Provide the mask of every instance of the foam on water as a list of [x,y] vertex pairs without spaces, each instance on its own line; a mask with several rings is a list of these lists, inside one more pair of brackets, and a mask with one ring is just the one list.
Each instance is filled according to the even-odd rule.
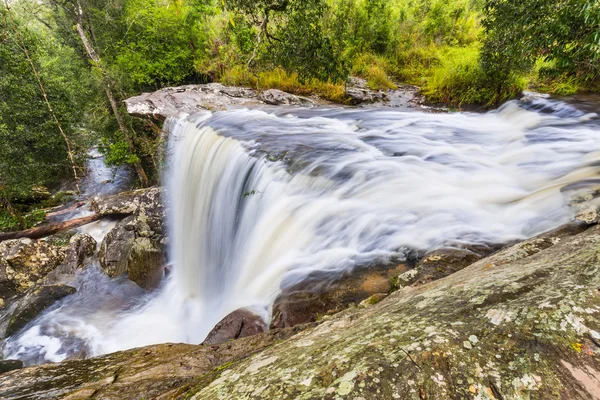
[[[460,244],[499,243],[526,238],[564,223],[573,217],[567,205],[569,191],[561,190],[598,177],[600,130],[596,116],[538,98],[526,108],[512,101],[497,111],[485,114],[433,114],[387,110],[299,109],[234,110],[169,121],[171,163],[166,173],[171,212],[170,218],[173,272],[158,292],[143,296],[133,292],[126,280],[111,281],[94,267],[74,279],[80,290],[30,325],[25,331],[7,341],[4,354],[31,362],[62,360],[84,350],[86,355],[96,355],[143,345],[165,342],[200,343],[219,319],[239,307],[252,307],[268,319],[271,305],[282,286],[293,284],[315,271],[338,272],[405,254],[410,248],[423,251]],[[80,311],[74,304],[87,304]],[[92,278],[97,284],[85,286]]]

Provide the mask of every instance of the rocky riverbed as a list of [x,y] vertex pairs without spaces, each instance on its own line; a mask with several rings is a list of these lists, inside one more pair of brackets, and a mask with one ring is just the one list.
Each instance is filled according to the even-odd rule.
[[[369,291],[362,293],[343,311],[337,304],[331,316],[323,306],[319,317],[294,327],[274,327],[266,332],[220,344],[187,345],[167,344],[121,352],[93,359],[37,366],[0,374],[0,398],[12,399],[69,398],[137,399],[160,398],[230,399],[235,398],[273,399],[352,398],[376,399],[389,398],[439,399],[456,397],[490,399],[552,398],[581,399],[600,398],[600,252],[600,230],[597,210],[588,210],[582,219],[545,234],[505,248],[487,257],[444,256],[439,252],[422,258],[410,274],[394,267],[377,276],[399,274],[392,287],[373,285],[374,296],[358,303]],[[440,279],[430,274],[432,261],[436,271],[450,269],[453,273]],[[428,273],[428,279],[418,281],[412,276]],[[16,246],[17,242],[4,242],[3,248]],[[127,210],[135,213],[145,208],[139,206]],[[142,199],[139,193],[128,198]]]

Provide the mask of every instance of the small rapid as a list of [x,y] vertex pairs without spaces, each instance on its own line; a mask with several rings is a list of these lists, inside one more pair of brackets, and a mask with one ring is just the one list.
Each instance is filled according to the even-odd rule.
[[427,251],[442,247],[476,244],[501,244],[530,237],[569,221],[574,216],[568,205],[571,196],[590,187],[598,188],[600,123],[597,115],[560,101],[536,98],[527,102],[511,102],[487,114],[402,112],[386,109],[363,110],[335,108],[300,109],[288,108],[241,109],[201,114],[166,122],[165,128],[170,134],[169,161],[165,174],[170,209],[171,275],[155,293],[141,294],[126,281],[111,281],[94,267],[80,274],[78,292],[41,316],[19,335],[9,338],[3,351],[7,356],[32,362],[57,361],[78,355],[93,356],[134,347],[165,342],[200,343],[221,318],[240,307],[251,307],[268,321],[272,303],[282,288],[296,283],[315,271],[329,272],[332,276],[372,262],[404,257],[412,251]]

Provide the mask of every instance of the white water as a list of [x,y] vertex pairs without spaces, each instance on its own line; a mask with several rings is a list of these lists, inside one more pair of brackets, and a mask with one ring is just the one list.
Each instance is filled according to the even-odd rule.
[[38,363],[42,360],[59,361],[84,348],[89,356],[145,345],[164,342],[200,343],[219,319],[239,307],[251,306],[268,318],[271,304],[282,286],[294,284],[313,271],[340,271],[399,255],[411,249],[428,250],[443,246],[476,243],[502,243],[531,236],[567,222],[572,216],[566,204],[569,195],[560,188],[597,177],[600,130],[596,116],[580,112],[564,103],[534,103],[539,112],[527,111],[514,102],[506,104],[500,111],[486,114],[431,114],[385,110],[236,110],[168,122],[172,162],[166,174],[171,208],[172,276],[157,293],[132,302],[134,291],[126,281],[109,281],[94,267],[81,276],[79,290],[17,337],[9,339],[4,353]]

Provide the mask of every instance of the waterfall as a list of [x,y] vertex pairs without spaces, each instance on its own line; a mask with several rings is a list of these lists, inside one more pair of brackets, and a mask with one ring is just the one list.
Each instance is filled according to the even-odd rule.
[[332,276],[375,261],[384,262],[392,256],[400,258],[411,249],[426,251],[446,246],[488,243],[499,244],[530,237],[568,221],[573,215],[568,206],[570,188],[579,188],[598,176],[600,129],[597,117],[544,99],[528,105],[510,102],[497,111],[484,114],[439,114],[385,110],[319,109],[238,109],[167,121],[170,160],[165,175],[169,195],[172,274],[157,293],[138,298],[136,306],[121,310],[80,306],[117,293],[129,299],[127,284],[98,277],[93,271],[83,275],[81,289],[39,319],[21,335],[10,339],[7,348],[12,356],[25,358],[29,353],[55,362],[73,353],[64,337],[77,338],[91,356],[159,342],[200,343],[219,320],[239,307],[251,307],[268,320],[271,304],[283,286],[295,284],[314,271],[328,272]]

